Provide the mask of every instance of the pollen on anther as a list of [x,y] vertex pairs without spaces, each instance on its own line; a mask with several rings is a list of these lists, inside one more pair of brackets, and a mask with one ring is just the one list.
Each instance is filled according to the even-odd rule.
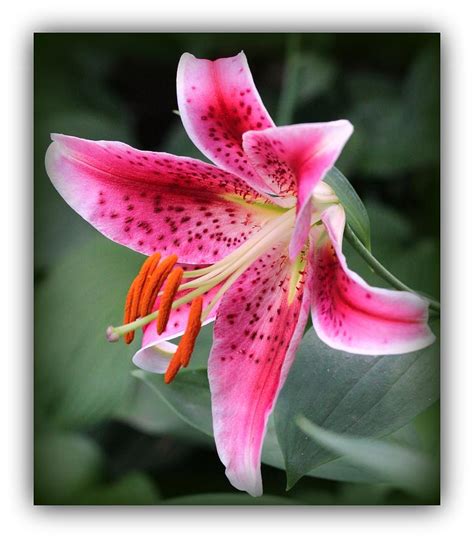
[[151,310],[157,295],[163,284],[172,270],[177,261],[177,255],[170,255],[161,261],[160,264],[155,267],[153,272],[150,274],[141,296],[139,311],[141,317],[146,316]]
[[162,298],[161,296],[159,311],[157,321],[157,333],[160,334],[164,332],[170,316],[172,304],[177,292],[183,276],[183,269],[177,266],[169,275],[166,282]]
[[[142,294],[145,285],[145,281],[158,263],[160,259],[160,253],[155,253],[144,262],[138,274],[132,283],[127,294],[124,311],[124,325],[134,321],[139,315],[139,307]],[[124,338],[126,343],[128,344],[132,342],[134,337],[134,332],[128,332]]]
[[169,384],[175,377],[181,367],[186,367],[189,363],[195,344],[198,335],[201,327],[201,319],[203,302],[202,297],[197,297],[192,301],[187,324],[184,334],[172,359],[165,374],[164,380],[166,384]]

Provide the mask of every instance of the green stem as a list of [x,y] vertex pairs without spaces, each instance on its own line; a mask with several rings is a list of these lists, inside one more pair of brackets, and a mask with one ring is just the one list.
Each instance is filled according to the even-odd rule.
[[[377,274],[381,277],[388,283],[398,290],[405,291],[417,294],[414,290],[407,286],[385,268],[367,249],[353,231],[349,225],[346,225],[344,233],[345,237],[352,246],[358,253],[369,265],[373,270]],[[425,297],[429,304],[430,309],[440,314],[440,303],[435,300]]]
[[297,96],[299,67],[299,54],[301,37],[300,34],[288,34],[287,49],[284,74],[283,82],[280,97],[277,116],[277,125],[287,125],[291,123],[292,118]]

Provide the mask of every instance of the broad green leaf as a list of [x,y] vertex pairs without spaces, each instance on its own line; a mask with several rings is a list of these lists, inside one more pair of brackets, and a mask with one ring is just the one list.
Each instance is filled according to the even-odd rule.
[[69,504],[80,491],[90,487],[99,481],[102,473],[103,460],[100,449],[93,441],[79,434],[59,433],[49,432],[44,434],[35,441],[34,456],[34,472],[35,504]]
[[132,472],[115,482],[108,484],[101,484],[92,486],[78,495],[74,500],[73,504],[84,505],[155,505],[160,504],[161,496],[152,481],[145,474],[137,472]]
[[132,426],[139,431],[152,435],[170,435],[179,439],[188,441],[202,445],[212,445],[212,439],[201,431],[193,428],[173,411],[165,401],[161,399],[157,399],[157,394],[151,385],[138,383],[136,387],[133,397],[130,401],[124,402],[123,407],[116,413],[115,418]]
[[389,497],[394,488],[390,486],[381,484],[367,484],[341,483],[335,490],[333,484],[327,487],[316,484],[303,486],[298,485],[293,488],[289,494],[292,499],[298,501],[303,504],[331,506],[342,505],[383,505],[388,504]]
[[[212,437],[212,430],[211,401],[206,372],[203,368],[194,370],[182,370],[172,385],[165,385],[162,376],[136,370],[133,374],[145,382],[158,398],[157,402],[166,403],[169,408],[167,413],[159,405],[159,415],[171,420],[169,415],[175,415],[188,424]],[[305,475],[354,482],[382,482],[381,478],[375,473],[358,468],[344,458],[334,458],[329,461],[320,465],[313,470],[306,471]],[[285,469],[285,462],[276,435],[274,421],[274,415],[271,415],[262,453],[262,462],[281,469]],[[401,429],[395,430],[386,439],[417,448],[421,445],[413,425],[407,425]],[[151,415],[153,405],[151,401],[147,406]]]
[[[170,404],[164,399],[157,399],[157,390],[152,381],[156,381],[159,386],[163,376],[156,375],[144,381],[150,384],[139,384],[136,388],[131,401],[124,402],[124,406],[117,412],[117,417],[143,431],[153,434],[165,433],[204,444],[212,444],[212,440],[200,429],[190,429],[190,424],[175,412],[174,408],[170,411]],[[192,371],[205,370],[212,342],[213,324],[208,324],[202,328],[195,345],[192,360]],[[146,373],[137,370],[136,374],[138,378],[147,377]],[[161,385],[165,392],[171,385]],[[180,338],[171,341],[179,342]],[[179,391],[183,390],[178,384]],[[207,385],[207,378],[205,383]]]
[[[374,470],[364,469],[356,465],[344,456],[336,457],[317,467],[307,475],[344,482],[371,484],[375,485],[384,482],[384,477],[379,474]],[[400,429],[384,437],[380,438],[380,440],[405,446],[412,449],[417,452],[429,452],[435,458],[435,453],[432,448],[427,448],[422,439],[419,432],[417,423],[419,417],[416,418]]]
[[212,420],[210,394],[206,370],[202,369],[192,370],[187,369],[180,372],[172,384],[165,384],[162,375],[154,374],[140,370],[134,370],[132,373],[133,376],[143,381],[181,418],[186,422],[197,429],[211,436],[212,436]]
[[164,500],[161,504],[168,505],[227,505],[231,506],[246,505],[294,505],[299,503],[292,499],[269,495],[264,495],[260,497],[251,497],[250,495],[238,493],[204,493],[200,494],[172,498]]
[[[154,393],[155,405],[151,400],[147,405],[148,413],[148,421],[141,419],[132,423],[148,431],[159,432],[164,424],[172,433],[196,440],[193,432],[189,434],[189,425],[209,436],[208,441],[212,445],[212,431],[211,400],[207,380],[207,375],[204,369],[180,372],[172,385],[165,385],[162,380],[162,376],[137,370],[132,373],[146,384],[145,388]],[[383,479],[375,473],[361,469],[355,466],[345,458],[340,457],[327,462],[305,475],[344,481],[381,483]],[[262,462],[280,469],[285,469],[285,461],[277,439],[274,420],[274,414],[269,420],[262,453]],[[422,447],[417,434],[413,426],[410,424],[390,435],[385,439],[416,448]],[[178,429],[174,417],[188,425],[188,433]],[[192,387],[195,382],[197,387]],[[157,420],[157,415],[162,420]],[[166,410],[162,409],[165,404]]]
[[285,460],[289,486],[293,485],[302,476],[309,473],[318,474],[317,468],[334,459],[335,455],[318,446],[297,428],[294,419],[302,414],[315,424],[332,431],[363,437],[380,438],[396,431],[426,409],[439,398],[439,348],[438,341],[428,348],[404,355],[376,356],[355,355],[332,349],[323,343],[312,330],[304,337],[285,385],[280,395],[274,415],[278,438]]
[[309,421],[305,417],[301,416],[296,419],[296,424],[320,446],[337,455],[344,455],[348,461],[361,468],[374,472],[380,476],[384,482],[407,490],[421,496],[431,495],[436,489],[437,467],[435,462],[429,455],[420,453],[406,447],[387,441],[357,437],[325,430]]
[[[188,424],[211,437],[213,436],[212,423],[211,399],[206,369],[195,370],[182,370],[177,376],[173,383],[168,385],[164,383],[162,375],[154,374],[139,370],[132,371],[133,375],[144,382],[177,416]],[[272,417],[269,422],[262,454],[262,462],[283,469],[284,461],[278,442]]]
[[345,210],[347,223],[351,226],[357,236],[369,250],[371,246],[370,235],[370,224],[368,215],[364,205],[355,190],[345,176],[334,166],[325,176],[324,181],[331,186],[339,199]]
[[122,342],[111,344],[105,338],[106,326],[121,321],[124,300],[129,284],[143,261],[143,257],[106,239],[100,238],[81,247],[62,259],[43,283],[38,287],[35,302],[36,317],[35,338],[35,404],[37,414],[47,416],[52,423],[65,427],[90,425],[110,416],[127,400],[135,383],[130,374],[130,360],[137,345],[127,347]]

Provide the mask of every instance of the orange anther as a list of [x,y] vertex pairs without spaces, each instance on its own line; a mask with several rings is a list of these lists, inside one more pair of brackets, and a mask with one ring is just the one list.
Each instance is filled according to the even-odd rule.
[[201,327],[201,318],[203,302],[202,297],[197,297],[192,301],[187,324],[185,331],[176,351],[173,356],[164,377],[165,383],[168,384],[173,380],[181,367],[187,367],[189,363],[195,344],[198,335]]
[[174,355],[169,364],[164,376],[164,381],[166,385],[172,382],[182,366],[180,359],[180,355],[177,350]]
[[[124,324],[134,321],[138,316],[138,311],[140,299],[145,282],[146,279],[149,274],[157,265],[161,257],[159,253],[155,253],[146,259],[141,268],[138,274],[132,283],[127,294],[124,311]],[[126,343],[128,344],[132,342],[134,337],[134,332],[128,332],[124,338]]]
[[[123,323],[127,325],[130,321],[130,317],[132,302],[133,297],[136,278],[135,278],[131,285],[127,294],[124,310],[124,314]],[[123,336],[126,344],[130,344],[133,340],[134,336],[134,332],[129,332]]]
[[183,273],[183,269],[179,267],[175,267],[167,278],[162,297],[160,299],[159,309],[157,321],[157,333],[160,334],[164,332],[170,316],[172,305],[182,279]]
[[157,265],[147,280],[141,295],[138,311],[140,317],[143,317],[150,313],[152,309],[157,295],[166,279],[172,270],[178,259],[176,255],[171,255],[162,260],[159,265]]
[[189,363],[195,344],[196,340],[201,328],[201,319],[203,300],[201,296],[193,300],[191,306],[187,324],[185,332],[179,344],[177,352],[180,352],[182,366],[186,368]]

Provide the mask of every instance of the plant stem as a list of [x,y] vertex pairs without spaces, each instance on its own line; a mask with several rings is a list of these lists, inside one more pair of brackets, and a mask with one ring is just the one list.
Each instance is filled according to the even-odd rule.
[[[405,291],[417,294],[414,290],[407,286],[385,268],[367,249],[353,231],[349,225],[346,225],[344,235],[347,240],[358,253],[369,265],[373,270],[377,274],[381,277],[388,283],[398,290]],[[429,304],[430,309],[440,314],[440,303],[435,300],[425,297]]]
[[287,49],[283,81],[280,97],[277,116],[277,125],[287,125],[291,123],[297,95],[299,67],[299,55],[301,36],[298,34],[289,34],[287,41]]

